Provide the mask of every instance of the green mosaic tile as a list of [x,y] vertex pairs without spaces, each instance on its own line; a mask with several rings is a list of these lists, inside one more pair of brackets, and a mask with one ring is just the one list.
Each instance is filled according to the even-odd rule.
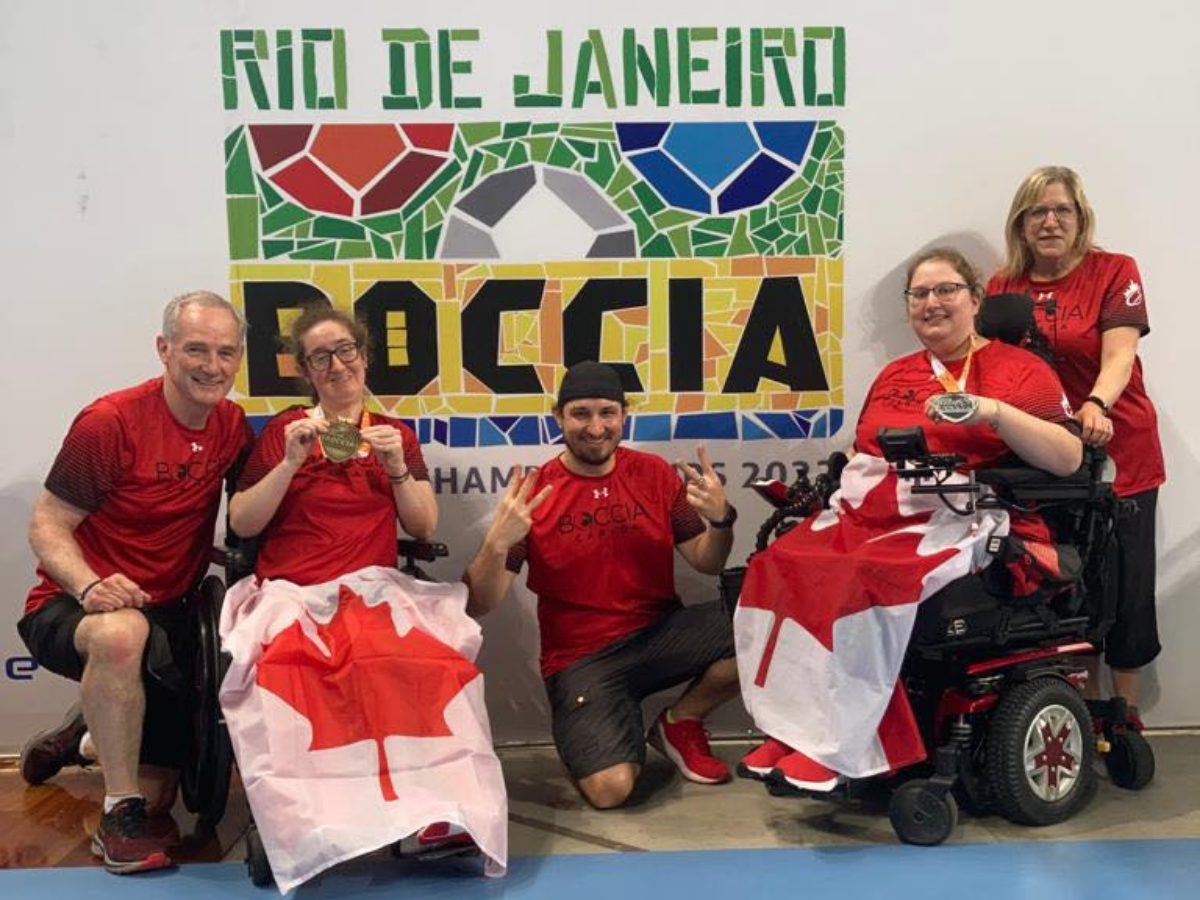
[[262,227],[264,234],[273,234],[295,225],[300,222],[309,220],[313,217],[310,212],[292,203],[288,202],[274,209],[262,218]]
[[461,189],[458,185],[458,178],[460,171],[460,165],[455,161],[451,161],[441,169],[402,207],[401,212],[406,219],[416,210],[421,208],[432,198],[445,188],[452,189],[456,192]]
[[313,236],[318,238],[351,239],[363,240],[366,236],[366,231],[361,225],[341,219],[324,216],[319,216],[313,223]]
[[666,232],[675,256],[683,258],[691,256],[691,244],[688,231],[686,227],[679,227]]
[[727,246],[727,241],[723,240],[703,247],[697,246],[693,255],[697,257],[706,258],[723,258],[728,255]]
[[503,126],[501,134],[502,138],[509,139],[521,138],[530,133],[530,122],[518,122],[516,123],[507,123]]
[[616,139],[615,127],[610,123],[593,123],[589,124],[567,124],[562,126],[561,133],[564,138],[581,138],[589,140],[605,141],[615,143]]
[[226,138],[224,142],[224,158],[227,164],[231,158],[236,147],[243,139],[245,129],[241,125],[232,131]]
[[464,139],[461,126],[455,130],[452,148],[454,157],[461,161],[466,161],[473,152]]
[[355,259],[372,258],[374,254],[371,241],[362,241],[346,240],[339,243],[336,258],[340,260],[349,259]]
[[654,190],[649,185],[644,182],[640,182],[634,185],[633,189],[644,209],[651,215],[665,208],[666,204],[662,201]]
[[724,217],[711,217],[703,219],[697,222],[697,227],[709,231],[728,236],[733,233],[734,225],[734,221],[732,217],[726,216]]
[[663,230],[669,229],[681,224],[685,224],[695,222],[696,218],[696,214],[682,210],[667,208],[655,214],[652,219],[656,227]]
[[231,157],[226,166],[225,172],[226,194],[230,196],[256,196],[255,182],[248,144],[243,140],[237,144]]
[[567,142],[577,153],[582,160],[591,160],[596,158],[597,151],[597,147],[594,142],[577,140],[578,139],[568,139]]
[[748,233],[748,216],[739,216],[735,230],[730,243],[730,254],[738,256],[752,255],[755,251],[753,243],[750,239]]
[[265,239],[263,242],[263,256],[268,259],[291,254],[295,248],[295,241]]
[[441,229],[439,228],[430,229],[425,236],[425,258],[430,259],[436,258]]
[[755,236],[767,241],[773,241],[783,235],[783,230],[776,221],[770,221],[761,228],[755,230]]
[[697,229],[692,232],[692,242],[696,247],[709,246],[715,243],[723,243],[729,239],[726,236],[713,234],[713,233]]
[[810,153],[815,158],[821,158],[825,156],[833,139],[831,132],[819,129],[815,135]]
[[584,164],[583,171],[588,178],[602,189],[606,187],[616,171],[617,165],[615,152],[610,145],[599,145],[595,160]]
[[420,213],[406,221],[406,227],[404,233],[404,245],[403,256],[407,259],[425,259],[425,245]]
[[635,226],[638,243],[641,244],[648,242],[657,231],[646,215],[643,210],[636,206],[628,211],[629,217]]
[[549,122],[536,123],[531,126],[530,133],[534,135],[556,134],[561,127],[559,123]]
[[227,231],[231,259],[252,259],[258,254],[259,227],[258,202],[256,197],[233,197],[226,200],[227,216]]
[[837,217],[841,208],[841,195],[839,191],[833,190],[827,190],[820,208],[822,212],[831,217]]
[[258,187],[258,192],[261,199],[264,210],[273,208],[284,202],[285,198],[277,191],[274,188],[269,180],[260,175],[256,175]]
[[805,197],[802,206],[805,212],[810,214],[814,214],[820,209],[823,195],[823,190],[815,185]]
[[631,189],[612,199],[615,205],[623,212],[628,213],[636,209],[640,210],[640,205],[637,198]]
[[293,230],[294,236],[298,238],[310,238],[312,229],[312,218],[307,218],[301,222],[297,223]]
[[529,140],[529,153],[533,161],[540,163],[547,163],[554,143],[554,137],[536,137]]
[[515,168],[526,164],[530,161],[528,151],[523,142],[514,142],[510,147],[507,155],[505,159],[505,168]]
[[548,164],[569,169],[573,169],[576,162],[576,156],[565,142],[561,140],[556,140],[548,160]]
[[362,225],[380,234],[388,234],[400,230],[403,225],[402,216],[398,213],[389,213],[380,215],[367,217],[359,220]]
[[463,190],[469,189],[475,184],[483,162],[483,157],[478,154],[472,154],[467,164],[467,168],[463,178]]
[[674,256],[673,249],[670,242],[664,234],[658,234],[642,247],[641,254],[643,257],[654,258],[670,258]]
[[477,148],[478,151],[493,159],[502,159],[506,157],[510,146],[509,142],[496,142],[483,145]]
[[329,241],[310,244],[298,249],[292,254],[292,258],[299,260],[324,260],[331,261],[335,259],[338,246],[336,242]]
[[766,211],[761,208],[757,208],[750,211],[750,227],[752,230],[761,227],[767,220]]
[[377,234],[371,234],[370,237],[375,258],[382,260],[391,260],[395,258],[394,252],[390,243],[386,238]]
[[500,137],[502,130],[499,123],[463,123],[458,126],[459,132],[468,145],[474,146]]

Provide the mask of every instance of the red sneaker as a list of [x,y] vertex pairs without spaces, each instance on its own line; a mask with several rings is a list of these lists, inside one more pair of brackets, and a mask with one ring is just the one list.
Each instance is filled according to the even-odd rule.
[[24,745],[20,757],[20,771],[25,781],[31,785],[39,785],[54,777],[64,767],[69,765],[88,766],[92,762],[79,755],[79,744],[87,730],[79,704],[69,710],[60,726],[37,734]]
[[792,748],[772,737],[768,737],[763,743],[746,754],[742,759],[737,768],[737,774],[742,777],[764,780],[777,765],[780,760],[794,752]]
[[666,710],[655,721],[647,737],[648,743],[672,761],[687,780],[703,784],[718,784],[728,781],[731,777],[728,765],[713,755],[702,721],[691,719],[668,722]]
[[102,815],[98,828],[92,839],[92,854],[103,860],[107,871],[116,874],[126,874],[170,867],[174,865],[166,851],[163,836],[154,834],[148,824],[144,798],[132,797],[121,801],[108,812]]
[[831,791],[839,782],[838,774],[798,751],[779,759],[773,773],[778,773],[790,786],[803,790],[822,792]]

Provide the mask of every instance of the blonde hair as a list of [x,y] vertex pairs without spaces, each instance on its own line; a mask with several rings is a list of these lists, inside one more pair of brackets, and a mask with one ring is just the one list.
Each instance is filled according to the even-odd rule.
[[1042,166],[1030,173],[1019,186],[1011,204],[1005,228],[1006,259],[1000,273],[1006,277],[1020,277],[1029,271],[1034,263],[1033,254],[1024,238],[1023,230],[1025,213],[1036,204],[1048,186],[1061,183],[1075,203],[1079,227],[1071,253],[1079,259],[1094,247],[1095,213],[1086,196],[1080,176],[1070,168],[1063,166]]
[[978,269],[957,249],[947,246],[929,248],[910,259],[906,272],[905,287],[910,287],[916,270],[922,265],[930,261],[944,262],[953,267],[973,294],[981,298],[983,294],[983,283]]

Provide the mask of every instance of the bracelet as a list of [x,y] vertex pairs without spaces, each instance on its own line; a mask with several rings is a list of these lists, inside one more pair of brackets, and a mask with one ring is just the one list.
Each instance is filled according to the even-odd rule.
[[407,469],[402,475],[389,475],[389,481],[395,485],[402,484],[409,480],[411,476],[411,472]]
[[81,606],[84,602],[86,597],[91,590],[101,583],[102,579],[96,579],[85,586],[79,594],[78,597],[78,601]]
[[995,416],[992,422],[988,423],[994,432],[999,432],[1002,423],[1001,416],[1002,408],[999,400],[994,399],[995,407]]
[[1105,403],[1103,399],[1095,395],[1090,395],[1083,400],[1083,403],[1092,403],[1102,410],[1105,416],[1109,416],[1109,406]]

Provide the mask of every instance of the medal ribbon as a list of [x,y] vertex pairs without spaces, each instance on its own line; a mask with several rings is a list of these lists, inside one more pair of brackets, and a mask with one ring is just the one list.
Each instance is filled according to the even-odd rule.
[[968,351],[960,377],[956,380],[941,360],[929,352],[930,365],[935,377],[943,386],[948,393],[954,393],[965,392],[976,341],[976,336],[972,333],[968,340]]

